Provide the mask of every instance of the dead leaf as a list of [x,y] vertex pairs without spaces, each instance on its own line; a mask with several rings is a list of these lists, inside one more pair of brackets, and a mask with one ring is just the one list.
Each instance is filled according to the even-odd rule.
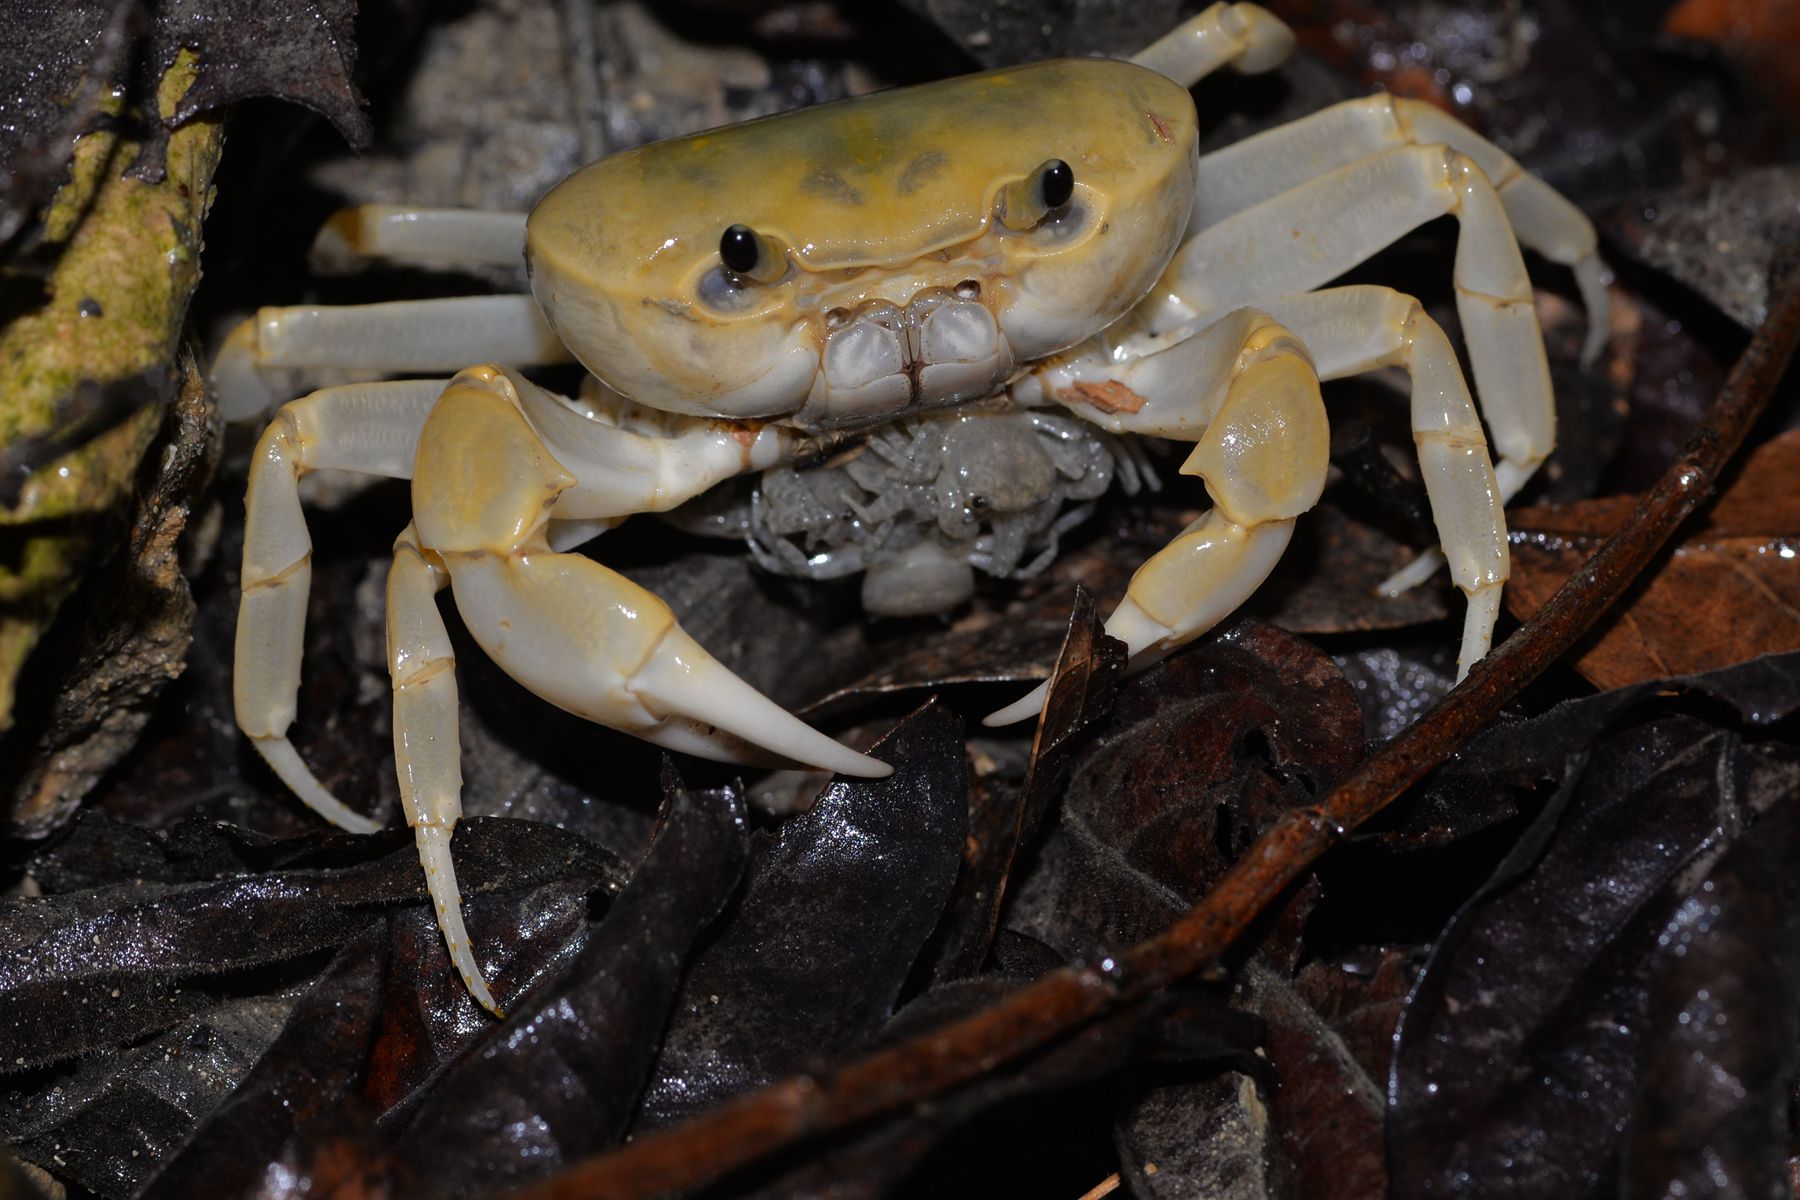
[[248,97],[271,96],[300,104],[329,119],[353,147],[364,148],[371,138],[371,126],[351,76],[356,58],[356,5],[348,0],[287,0],[244,3],[240,0],[180,0],[160,6],[156,48],[167,60],[177,45],[205,46],[204,65],[195,83],[166,121],[174,126]]
[[0,240],[11,237],[47,197],[63,173],[77,137],[93,129],[119,108],[117,94],[142,104],[132,90],[139,75],[154,80],[170,69],[181,50],[191,51],[198,65],[192,85],[174,106],[164,106],[162,123],[151,122],[135,164],[145,180],[162,180],[166,132],[241,99],[268,95],[301,104],[330,119],[347,141],[359,149],[367,145],[372,131],[351,75],[356,53],[354,0],[168,0],[154,7],[127,0],[57,0],[53,3],[32,2],[10,12],[9,37],[0,52]]
[[977,973],[985,962],[995,934],[1012,869],[1064,789],[1075,757],[1078,736],[1110,711],[1124,672],[1126,652],[1122,644],[1105,636],[1091,597],[1078,584],[1068,632],[1049,679],[1049,690],[1035,736],[1027,777],[1019,788],[978,792],[970,813],[970,831],[964,851],[964,865],[949,905],[942,945],[934,974],[939,983]]
[[1800,166],[1752,166],[1725,177],[1702,180],[1631,197],[1617,204],[1610,215],[1612,240],[1625,254],[1682,282],[1746,329],[1755,329],[1766,318],[1771,282],[1770,266],[1784,247],[1800,241]]
[[1664,30],[1673,35],[1715,42],[1746,68],[1746,74],[1766,88],[1771,97],[1791,110],[1800,105],[1800,5],[1791,0],[1682,0],[1664,19]]
[[[1800,649],[1800,496],[1791,483],[1800,466],[1800,431],[1789,431],[1758,448],[1719,497],[1612,618],[1576,661],[1577,670],[1602,689],[1723,667],[1769,653]],[[1531,616],[1634,508],[1635,497],[1619,496],[1518,511],[1509,516],[1513,572],[1505,593],[1507,608],[1520,620]]]

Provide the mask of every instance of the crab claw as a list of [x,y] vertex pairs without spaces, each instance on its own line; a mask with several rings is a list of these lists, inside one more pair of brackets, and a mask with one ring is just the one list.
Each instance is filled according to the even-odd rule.
[[445,556],[459,608],[473,636],[507,673],[546,700],[580,716],[671,749],[721,761],[757,764],[796,763],[853,776],[875,778],[892,773],[890,765],[848,749],[796,718],[728,670],[677,624],[673,614],[658,597],[600,564],[577,554]]
[[665,748],[723,761],[750,762],[765,755],[853,777],[876,778],[891,774],[893,766],[851,750],[788,713],[718,662],[686,632],[675,626],[666,634],[656,651],[629,683],[630,691],[647,712],[664,714],[656,725],[638,735]]

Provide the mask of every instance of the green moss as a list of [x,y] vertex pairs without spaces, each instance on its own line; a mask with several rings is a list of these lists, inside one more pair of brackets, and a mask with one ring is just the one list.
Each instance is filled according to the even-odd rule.
[[[43,307],[13,321],[0,333],[0,444],[58,431],[79,384],[90,381],[102,388],[131,381],[158,367],[171,371],[182,323],[198,278],[201,229],[224,136],[219,121],[201,118],[170,134],[165,179],[153,185],[122,174],[138,153],[138,144],[105,130],[87,134],[76,145],[69,178],[45,213],[46,238],[58,252]],[[1,510],[0,573],[0,729],[11,723],[16,674],[90,561],[123,502],[162,418],[161,405],[152,403],[36,471],[25,483],[17,507]],[[196,76],[196,61],[185,53],[158,84],[159,111],[169,113]]]

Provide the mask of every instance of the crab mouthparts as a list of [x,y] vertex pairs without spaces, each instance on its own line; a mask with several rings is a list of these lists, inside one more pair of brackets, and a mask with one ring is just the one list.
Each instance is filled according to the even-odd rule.
[[978,300],[944,288],[920,292],[903,306],[880,300],[831,316],[820,368],[800,419],[818,428],[862,424],[913,409],[943,406],[990,394],[1012,374],[1014,358],[992,312]]

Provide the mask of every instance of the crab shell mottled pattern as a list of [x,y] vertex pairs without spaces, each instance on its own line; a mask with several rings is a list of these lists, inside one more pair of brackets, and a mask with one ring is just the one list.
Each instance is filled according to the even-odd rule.
[[[782,418],[806,428],[859,424],[992,392],[1020,365],[1076,344],[1115,321],[1150,289],[1180,242],[1191,206],[1197,153],[1195,110],[1186,89],[1158,74],[1125,62],[1095,59],[1041,63],[859,98],[625,151],[581,170],[547,194],[530,216],[526,250],[536,297],[562,340],[599,379],[635,400],[667,411],[736,418]],[[963,329],[989,330],[996,347],[976,366],[920,385],[916,367],[911,395],[894,402],[891,389],[852,394],[821,371],[830,339],[843,352],[845,325],[918,311],[921,297],[964,306]],[[995,219],[1002,191],[1053,158],[1072,165],[1076,194],[1056,218],[1017,232]],[[732,224],[748,225],[787,254],[786,275],[766,283],[739,280],[719,263],[719,235]],[[986,314],[965,307],[975,293]]]

